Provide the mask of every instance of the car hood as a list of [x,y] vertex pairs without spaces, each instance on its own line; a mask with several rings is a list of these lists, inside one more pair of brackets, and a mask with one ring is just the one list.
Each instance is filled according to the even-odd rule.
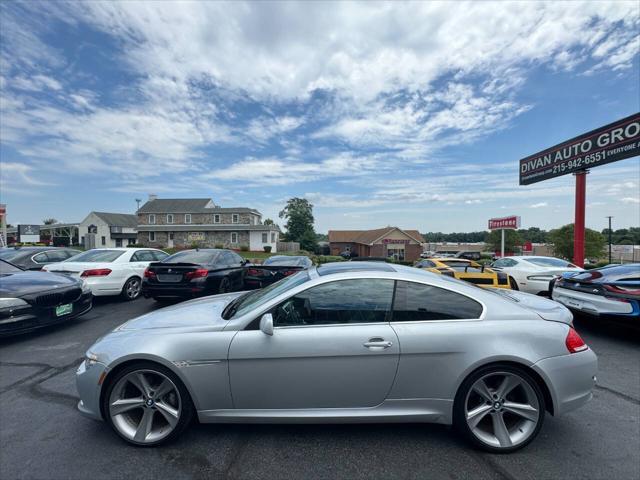
[[496,293],[505,297],[516,303],[521,307],[534,312],[544,320],[554,321],[564,323],[571,325],[573,320],[573,315],[568,309],[559,303],[543,297],[514,290],[498,289],[491,289]]
[[39,292],[74,286],[81,287],[81,283],[76,279],[70,278],[66,276],[47,272],[23,271],[25,272],[14,273],[0,276],[0,296],[5,297],[18,297]]
[[224,309],[233,299],[239,296],[243,292],[235,292],[227,294],[216,295],[193,300],[167,307],[158,310],[133,319],[116,328],[116,331],[144,330],[166,328],[174,328],[213,327],[221,329],[228,323],[221,316]]

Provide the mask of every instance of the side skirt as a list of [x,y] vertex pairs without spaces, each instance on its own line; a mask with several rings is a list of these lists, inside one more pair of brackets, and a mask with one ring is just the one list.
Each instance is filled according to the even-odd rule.
[[431,423],[452,424],[452,418],[453,400],[443,399],[408,399],[400,400],[390,399],[375,407],[359,408],[324,408],[302,409],[230,409],[208,410],[197,411],[200,423],[414,423]]

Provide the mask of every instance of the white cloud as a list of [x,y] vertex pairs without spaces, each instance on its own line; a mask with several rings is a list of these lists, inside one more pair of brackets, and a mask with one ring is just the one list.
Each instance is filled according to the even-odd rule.
[[548,206],[548,202],[540,202],[538,203],[533,204],[528,207],[534,209],[546,207]]
[[640,204],[640,198],[638,197],[622,197],[620,201],[624,203],[633,204]]

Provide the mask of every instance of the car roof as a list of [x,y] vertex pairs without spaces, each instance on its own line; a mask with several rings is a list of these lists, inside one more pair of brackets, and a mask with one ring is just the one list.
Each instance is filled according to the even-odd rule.
[[362,272],[370,271],[373,272],[392,272],[396,271],[390,264],[379,262],[373,262],[362,261],[358,262],[336,262],[324,264],[316,268],[318,274],[322,276],[340,273],[351,272],[357,271]]

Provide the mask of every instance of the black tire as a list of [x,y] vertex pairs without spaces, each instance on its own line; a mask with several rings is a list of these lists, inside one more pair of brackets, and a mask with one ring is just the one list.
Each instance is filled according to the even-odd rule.
[[122,299],[126,301],[130,301],[135,300],[141,296],[142,292],[142,283],[140,278],[135,276],[128,279],[125,283],[120,294]]
[[231,292],[231,283],[228,277],[226,276],[221,279],[221,280],[219,284],[218,291],[218,293],[222,294],[223,293],[227,293]]
[[[126,442],[137,447],[151,447],[169,443],[173,441],[190,425],[194,418],[195,410],[192,400],[185,386],[176,374],[167,368],[161,365],[152,362],[140,361],[128,365],[116,374],[113,378],[109,378],[103,395],[101,401],[102,414],[106,422],[116,434]],[[168,436],[156,442],[150,443],[138,443],[124,436],[115,426],[109,413],[109,401],[113,388],[117,385],[118,381],[127,375],[138,370],[153,371],[158,372],[168,377],[178,389],[182,406],[181,416],[176,427]]]
[[[465,379],[458,390],[454,401],[453,418],[453,424],[455,429],[468,441],[477,448],[492,453],[509,453],[521,449],[530,443],[538,434],[543,425],[546,410],[544,396],[542,391],[536,380],[523,368],[507,364],[494,364],[479,369],[474,372]],[[479,379],[493,373],[499,374],[503,372],[517,375],[531,387],[537,399],[539,407],[537,423],[526,439],[509,447],[495,447],[486,443],[476,436],[468,425],[465,410],[467,397],[472,387]]]
[[518,291],[519,289],[518,285],[516,281],[513,277],[509,276],[509,283],[512,290],[514,290]]

